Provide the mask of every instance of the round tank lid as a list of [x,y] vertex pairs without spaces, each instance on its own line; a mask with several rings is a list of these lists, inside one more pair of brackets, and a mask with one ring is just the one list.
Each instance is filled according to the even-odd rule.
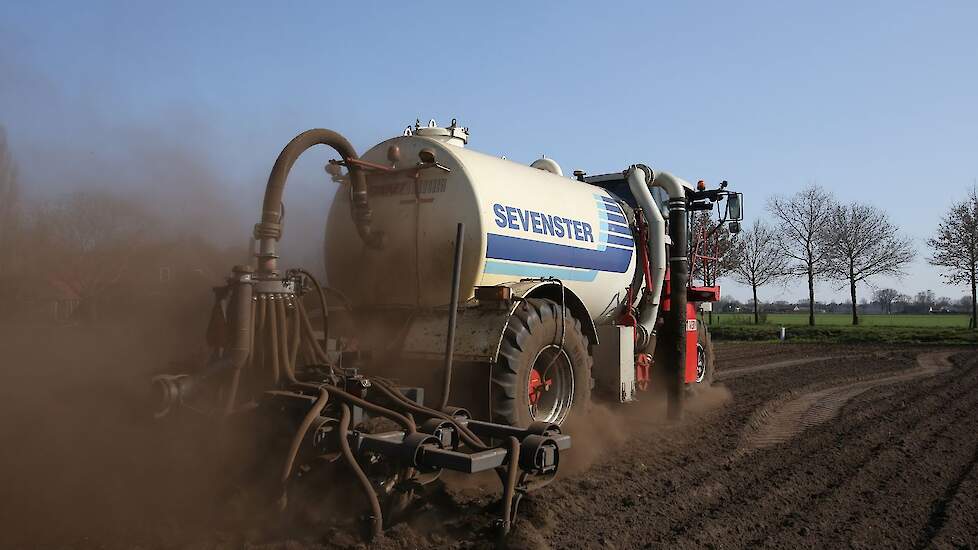
[[452,119],[451,125],[446,128],[439,127],[434,119],[430,119],[427,127],[422,127],[418,119],[414,127],[408,126],[403,133],[407,136],[414,135],[432,138],[442,142],[462,147],[467,143],[469,135],[468,129],[458,125],[456,119]]

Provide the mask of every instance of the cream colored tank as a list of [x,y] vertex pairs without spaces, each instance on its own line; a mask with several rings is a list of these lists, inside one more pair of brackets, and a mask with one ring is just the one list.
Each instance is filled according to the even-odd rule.
[[[392,172],[370,171],[368,188],[374,228],[386,235],[383,249],[370,249],[359,239],[351,217],[348,185],[340,185],[326,223],[325,262],[330,285],[346,293],[357,306],[443,306],[449,302],[456,223],[465,223],[464,253],[461,274],[461,299],[471,298],[476,286],[493,285],[529,278],[557,277],[582,299],[594,319],[608,314],[624,299],[636,265],[634,243],[623,212],[604,189],[542,170],[463,148],[461,139],[439,136],[404,135],[380,143],[362,155],[362,160],[392,168]],[[436,162],[448,170],[430,167],[418,172],[410,169],[418,164],[421,149],[433,150]]]

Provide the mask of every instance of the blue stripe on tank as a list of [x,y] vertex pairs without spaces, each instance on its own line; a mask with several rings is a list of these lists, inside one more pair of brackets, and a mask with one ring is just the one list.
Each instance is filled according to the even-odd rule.
[[622,237],[614,234],[609,234],[607,240],[608,244],[613,244],[625,246],[632,246],[633,242],[631,238]]
[[534,265],[522,263],[510,263],[493,260],[487,260],[484,272],[490,274],[529,277],[554,277],[563,280],[581,281],[590,282],[596,278],[597,270],[581,270],[542,265]]
[[632,256],[632,248],[609,247],[604,250],[591,249],[489,233],[487,237],[487,258],[541,264],[623,273],[628,269]]

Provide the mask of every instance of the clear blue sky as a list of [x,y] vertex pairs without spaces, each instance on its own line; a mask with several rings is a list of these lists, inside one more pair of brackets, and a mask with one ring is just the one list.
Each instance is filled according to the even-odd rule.
[[[190,154],[206,173],[254,194],[281,146],[298,131],[319,125],[345,132],[359,149],[396,134],[416,118],[457,119],[472,129],[471,147],[527,163],[544,153],[569,168],[605,173],[641,161],[691,179],[726,180],[747,194],[748,217],[765,216],[762,206],[772,193],[789,193],[815,180],[846,201],[868,201],[886,209],[927,254],[924,243],[951,200],[963,197],[978,173],[978,2],[749,2],[745,3],[443,2],[253,2],[7,2],[0,3],[0,122],[6,126],[25,179],[33,189],[92,181],[109,170],[136,173],[166,169],[131,162],[147,155],[136,142]],[[957,299],[965,290],[944,287],[921,258],[898,288],[909,293],[928,288]],[[766,299],[802,297],[800,285],[762,291]],[[317,180],[321,159],[300,164],[300,179]],[[843,297],[833,282],[820,285],[824,297]],[[734,296],[746,299],[744,288],[727,283]]]

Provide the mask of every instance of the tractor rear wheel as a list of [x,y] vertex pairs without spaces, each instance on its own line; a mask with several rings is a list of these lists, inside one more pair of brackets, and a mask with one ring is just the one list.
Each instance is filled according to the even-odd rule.
[[710,386],[714,380],[715,366],[714,354],[710,332],[702,322],[699,322],[697,341],[697,370],[695,384],[701,386]]
[[588,350],[588,341],[583,334],[580,322],[565,308],[562,314],[560,305],[550,299],[528,299],[521,302],[510,318],[502,339],[498,358],[491,371],[490,397],[492,418],[495,422],[524,427],[536,421],[562,424],[574,413],[586,410],[589,406],[592,383],[591,374],[592,360]]

